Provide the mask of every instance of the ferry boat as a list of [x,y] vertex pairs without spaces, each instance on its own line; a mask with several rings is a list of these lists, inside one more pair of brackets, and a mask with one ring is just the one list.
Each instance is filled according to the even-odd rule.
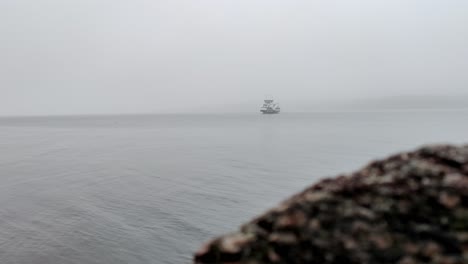
[[265,102],[264,103],[260,110],[261,113],[266,114],[276,114],[280,113],[280,108],[279,103],[273,102],[275,101],[271,99],[267,99],[263,101]]

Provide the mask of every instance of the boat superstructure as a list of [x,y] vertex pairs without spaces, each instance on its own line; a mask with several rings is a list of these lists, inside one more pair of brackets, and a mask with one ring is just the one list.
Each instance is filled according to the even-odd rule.
[[263,114],[276,114],[280,113],[280,108],[279,103],[273,101],[275,100],[272,99],[265,99],[263,104],[260,110]]

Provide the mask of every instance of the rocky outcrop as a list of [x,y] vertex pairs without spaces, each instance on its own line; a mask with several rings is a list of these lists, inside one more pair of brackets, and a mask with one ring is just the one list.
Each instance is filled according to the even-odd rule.
[[449,264],[468,263],[468,146],[459,147],[451,146],[433,146],[422,148],[416,151],[397,155],[370,164],[356,173],[322,181],[314,185],[250,222],[241,227],[240,231],[218,238],[207,244],[195,254],[195,263],[271,263],[364,264],[397,263],[401,264],[430,263]]

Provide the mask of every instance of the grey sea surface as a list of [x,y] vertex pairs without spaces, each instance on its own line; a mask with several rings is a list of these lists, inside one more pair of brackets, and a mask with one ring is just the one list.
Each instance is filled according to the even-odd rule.
[[322,178],[358,169],[370,161],[403,150],[409,150],[428,143],[467,143],[468,127],[468,110],[424,111],[285,113],[277,115],[244,114],[206,115],[149,115],[0,118],[0,263],[16,264],[111,263],[190,263],[192,254],[202,243],[215,236],[231,231],[291,195]]

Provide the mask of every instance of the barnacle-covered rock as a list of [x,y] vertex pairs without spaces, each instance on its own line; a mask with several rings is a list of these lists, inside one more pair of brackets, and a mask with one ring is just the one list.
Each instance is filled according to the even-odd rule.
[[238,232],[221,237],[207,244],[195,254],[195,263],[268,263],[367,264],[393,263],[406,264],[431,263],[436,264],[455,264],[468,263],[468,146],[428,146],[413,152],[398,154],[384,160],[373,162],[361,170],[350,175],[324,180],[310,187],[245,225]]

